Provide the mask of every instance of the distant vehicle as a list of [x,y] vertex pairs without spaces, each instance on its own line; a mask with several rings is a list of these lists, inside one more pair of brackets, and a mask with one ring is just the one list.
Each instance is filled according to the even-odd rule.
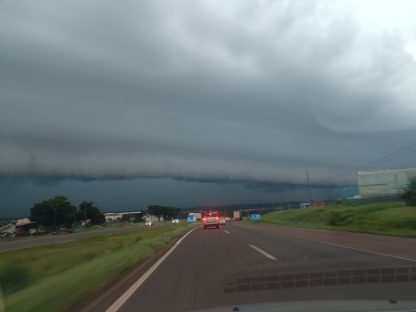
[[219,216],[219,224],[221,225],[225,225],[226,224],[226,220],[225,217],[221,216],[220,218]]
[[146,221],[145,224],[147,226],[153,226],[154,224],[154,222],[153,222],[149,220],[150,221]]
[[220,219],[217,212],[208,212],[202,219],[204,229],[206,229],[210,227],[214,227],[218,229],[219,229],[220,225],[219,220]]
[[197,212],[193,212],[195,213],[189,213],[188,217],[189,216],[193,216],[196,222],[197,221],[198,221],[202,219],[201,213]]
[[178,224],[179,223],[179,219],[175,218],[177,219],[172,219],[172,223],[174,224]]
[[233,212],[233,219],[236,221],[240,221],[241,219],[241,215],[240,211],[237,210]]
[[227,222],[231,221],[231,218],[229,217],[225,217],[225,219]]

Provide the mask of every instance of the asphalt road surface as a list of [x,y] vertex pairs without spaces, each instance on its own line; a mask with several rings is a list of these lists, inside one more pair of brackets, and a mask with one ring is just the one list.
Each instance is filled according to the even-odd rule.
[[[351,233],[351,241],[349,246],[348,235],[341,232],[324,231],[328,242],[319,235],[320,231],[313,232],[290,230],[275,226],[246,224],[241,222],[230,222],[219,230],[198,228],[188,235],[137,290],[131,292],[131,296],[125,296],[119,311],[189,311],[207,308],[242,304],[285,301],[375,299],[416,300],[416,240],[410,239]],[[123,291],[109,295],[90,310],[94,311],[105,311],[129,288],[125,287]],[[389,240],[397,240],[396,249],[390,250]],[[335,243],[337,236],[341,236],[342,244]],[[382,249],[382,241],[386,242],[387,249]],[[372,249],[373,242],[377,243],[377,250]],[[371,252],[365,251],[366,245]],[[409,248],[414,250],[406,253]]]

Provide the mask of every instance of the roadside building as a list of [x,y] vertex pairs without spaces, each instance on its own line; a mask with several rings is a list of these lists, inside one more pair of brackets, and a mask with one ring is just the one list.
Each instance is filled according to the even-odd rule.
[[152,215],[147,214],[147,215],[144,216],[146,222],[153,222],[164,221],[163,216],[162,216],[159,218],[158,216]]
[[122,221],[135,222],[133,223],[139,222],[142,220],[143,216],[144,215],[142,211],[135,211],[133,212],[120,212],[104,213],[105,218],[107,223],[108,222],[115,222]]
[[408,169],[389,170],[369,171],[357,171],[357,178],[359,193],[362,198],[374,197],[387,196],[394,196],[399,195],[407,185],[411,176],[416,176],[416,168],[410,168]]
[[122,214],[120,213],[104,213],[104,215],[107,223],[108,222],[120,221],[122,217]]
[[0,228],[0,236],[3,237],[15,237],[16,225],[14,223],[10,223],[1,227]]
[[28,224],[32,223],[30,219],[26,217],[19,219],[16,220],[16,226],[19,226]]

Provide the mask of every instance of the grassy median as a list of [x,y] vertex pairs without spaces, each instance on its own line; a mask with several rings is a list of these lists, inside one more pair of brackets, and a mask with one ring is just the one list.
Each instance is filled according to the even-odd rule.
[[110,236],[90,238],[69,243],[49,245],[14,251],[0,253],[0,280],[3,290],[6,312],[19,311],[62,311],[92,290],[103,286],[124,270],[143,261],[156,251],[166,246],[175,239],[180,237],[194,226],[189,224],[168,225],[151,228],[140,227],[137,231],[131,232],[114,234]]
[[393,235],[398,235],[416,237],[416,207],[408,207],[402,202],[386,202],[384,203],[376,203],[353,206],[338,206],[322,208],[312,208],[294,209],[270,213],[263,216],[261,222],[282,225],[305,227],[331,229]]

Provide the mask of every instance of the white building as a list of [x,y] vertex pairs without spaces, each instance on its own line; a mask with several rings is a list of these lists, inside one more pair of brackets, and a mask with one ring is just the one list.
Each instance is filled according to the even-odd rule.
[[148,214],[144,216],[146,222],[153,222],[164,221],[163,216],[160,217],[160,221],[159,218],[157,216],[153,215],[148,215]]
[[104,213],[104,214],[106,221],[107,222],[116,221],[120,221],[122,217],[122,214],[120,213]]
[[389,196],[399,195],[407,185],[411,176],[416,176],[416,168],[411,168],[407,169],[390,170],[368,171],[357,171],[357,178],[359,193],[363,198],[366,197]]
[[108,213],[104,213],[104,215],[107,223],[108,222],[117,221],[121,221],[124,215],[127,215],[134,219],[138,217],[140,217],[140,219],[143,215],[143,212],[141,211],[136,211],[132,212],[122,212]]

